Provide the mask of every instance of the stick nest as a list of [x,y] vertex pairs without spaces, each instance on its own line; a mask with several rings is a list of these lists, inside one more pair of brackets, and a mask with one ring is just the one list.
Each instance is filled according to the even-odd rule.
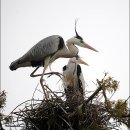
[[[45,91],[46,95],[43,100],[36,100],[34,99],[28,100],[22,103],[16,108],[11,112],[11,114],[4,119],[5,123],[4,124],[11,129],[19,127],[23,130],[105,130],[114,129],[118,130],[119,126],[123,123],[127,125],[129,124],[129,120],[127,104],[127,100],[111,101],[107,98],[106,93],[107,90],[113,92],[111,91],[116,91],[116,87],[118,86],[118,82],[117,82],[111,78],[107,79],[105,75],[104,77],[101,81],[97,80],[97,89],[93,92],[91,92],[91,95],[87,97],[81,98],[75,94],[72,99],[66,100],[66,99],[50,90],[51,89],[47,86],[48,91]],[[99,97],[104,97],[104,103],[103,101],[99,101]],[[65,95],[64,91],[61,95]],[[110,119],[114,119],[111,122]]]

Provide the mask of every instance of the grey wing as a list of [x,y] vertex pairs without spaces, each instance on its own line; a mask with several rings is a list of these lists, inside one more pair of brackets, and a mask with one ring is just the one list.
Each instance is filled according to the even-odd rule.
[[29,50],[26,54],[21,57],[21,59],[23,62],[30,61],[39,61],[44,60],[44,58],[55,53],[58,49],[59,43],[61,36],[55,35],[51,36],[50,36],[40,41]]

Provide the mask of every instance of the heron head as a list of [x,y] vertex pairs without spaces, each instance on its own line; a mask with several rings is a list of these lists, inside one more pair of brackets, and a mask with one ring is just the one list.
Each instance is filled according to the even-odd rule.
[[82,58],[78,56],[76,57],[70,58],[68,64],[71,63],[83,64],[89,66],[85,61],[81,59]]
[[85,48],[87,48],[94,51],[99,52],[94,48],[92,47],[83,40],[83,39],[78,33],[76,29],[77,20],[76,22],[75,20],[75,31],[76,35],[73,39],[74,43],[79,46]]
[[83,64],[89,66],[85,61],[80,58],[78,58],[77,63],[79,64]]

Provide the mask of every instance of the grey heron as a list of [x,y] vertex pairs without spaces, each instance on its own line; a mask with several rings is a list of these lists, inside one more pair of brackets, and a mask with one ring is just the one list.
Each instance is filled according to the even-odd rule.
[[69,100],[69,99],[72,100],[72,98],[78,94],[78,96],[82,96],[83,98],[85,91],[85,82],[81,67],[79,64],[83,64],[88,65],[87,63],[83,61],[79,58],[78,59],[74,57],[75,58],[70,58],[68,64],[63,67],[63,82],[64,90],[66,95],[66,99]]
[[32,73],[30,76],[32,76],[37,69],[41,66],[43,66],[44,67],[43,72],[41,75],[40,81],[44,80],[43,79],[43,76],[45,72],[45,71],[49,65],[57,59],[61,57],[62,58],[69,58],[76,57],[78,54],[78,48],[74,45],[77,45],[84,48],[88,48],[89,49],[97,52],[97,50],[92,47],[88,44],[84,42],[83,38],[80,36],[79,35],[76,30],[76,22],[75,25],[75,30],[76,36],[71,38],[68,40],[66,46],[64,40],[61,36],[57,35],[54,35],[47,37],[40,41],[36,44],[26,53],[21,57],[11,63],[9,67],[12,71],[17,69],[21,67],[28,67],[32,66],[33,67],[37,67]]

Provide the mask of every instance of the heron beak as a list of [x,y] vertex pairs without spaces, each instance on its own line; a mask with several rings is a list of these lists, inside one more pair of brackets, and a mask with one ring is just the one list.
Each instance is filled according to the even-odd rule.
[[78,58],[77,63],[79,64],[83,64],[89,66],[87,63],[80,58]]
[[98,52],[96,49],[87,44],[88,43],[83,42],[83,47],[86,48],[87,48],[96,52]]

